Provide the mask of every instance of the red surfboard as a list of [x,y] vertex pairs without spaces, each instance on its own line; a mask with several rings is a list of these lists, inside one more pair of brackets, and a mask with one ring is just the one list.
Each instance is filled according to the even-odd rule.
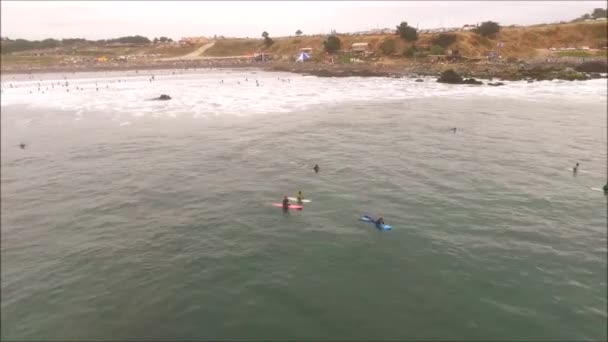
[[[290,204],[288,208],[291,209],[303,209],[303,206],[299,205]],[[283,207],[282,203],[272,203],[273,206],[282,208]]]

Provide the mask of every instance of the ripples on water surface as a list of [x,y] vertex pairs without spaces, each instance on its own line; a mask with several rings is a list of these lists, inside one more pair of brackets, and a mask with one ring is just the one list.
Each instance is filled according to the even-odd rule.
[[[579,82],[510,82],[504,87],[448,86],[429,80],[419,84],[410,79],[356,78],[331,79],[240,70],[217,72],[156,72],[151,84],[148,73],[67,75],[71,92],[58,85],[63,75],[44,75],[33,78],[2,76],[2,338],[7,340],[74,339],[362,339],[606,340],[606,310],[606,198],[598,191],[606,182],[606,80]],[[314,201],[304,209],[286,216],[269,204],[300,190]],[[384,234],[356,220],[362,212],[379,213],[395,230]],[[174,99],[166,102],[143,100],[167,93]],[[582,170],[575,178],[567,169],[580,161]],[[318,176],[310,169],[316,162],[322,167]],[[29,145],[24,151],[16,147],[22,140]],[[447,130],[458,126],[456,135]]]

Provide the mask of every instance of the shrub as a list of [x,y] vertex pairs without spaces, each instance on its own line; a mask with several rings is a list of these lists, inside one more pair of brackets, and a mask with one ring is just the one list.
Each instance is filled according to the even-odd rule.
[[491,36],[494,35],[500,31],[500,27],[498,23],[491,21],[486,21],[481,24],[475,31],[477,33],[485,37]]
[[352,60],[352,55],[350,54],[345,54],[341,56],[340,57],[340,62],[344,64],[352,63],[351,58]]
[[429,51],[431,55],[441,55],[445,54],[445,49],[442,47],[438,45],[435,45],[431,47],[430,51]]
[[341,49],[341,42],[339,38],[335,35],[331,35],[327,37],[327,38],[323,43],[325,51],[329,53],[333,53]]
[[401,22],[401,24],[396,27],[396,34],[400,36],[400,38],[406,41],[416,41],[418,37],[417,34],[417,30],[414,28],[408,25],[407,22]]
[[443,48],[446,48],[455,42],[457,38],[456,35],[452,34],[446,34],[442,33],[435,39],[434,44],[439,46]]
[[387,38],[380,44],[380,48],[384,55],[391,55],[395,54],[396,50],[396,44],[395,40],[391,38]]
[[403,56],[408,57],[414,57],[415,53],[416,55],[417,50],[415,46],[412,46],[403,51]]

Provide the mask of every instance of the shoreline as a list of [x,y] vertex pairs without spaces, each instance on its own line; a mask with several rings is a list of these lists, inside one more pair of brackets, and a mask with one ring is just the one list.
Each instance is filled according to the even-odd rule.
[[605,65],[596,72],[586,72],[576,71],[577,64],[571,62],[555,63],[468,63],[464,62],[456,63],[428,63],[414,62],[398,64],[363,63],[359,64],[296,63],[265,62],[259,63],[232,61],[181,61],[169,63],[160,62],[141,64],[107,65],[94,65],[34,68],[30,67],[17,67],[0,70],[1,75],[23,75],[61,73],[77,73],[131,71],[164,70],[217,69],[253,69],[273,72],[285,72],[322,77],[385,77],[389,78],[402,77],[439,77],[442,72],[451,69],[464,77],[491,80],[500,80],[515,81],[520,80],[535,81],[556,79],[567,80],[583,80],[605,78],[598,74],[606,74],[606,61],[594,62]]

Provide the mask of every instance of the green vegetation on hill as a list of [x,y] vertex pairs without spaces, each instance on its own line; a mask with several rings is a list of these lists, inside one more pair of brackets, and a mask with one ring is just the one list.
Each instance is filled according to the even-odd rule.
[[237,56],[250,55],[263,48],[263,39],[226,39],[224,40],[217,40],[212,47],[205,51],[205,56],[216,57],[233,56]]
[[86,45],[120,44],[133,44],[137,45],[150,44],[151,42],[148,38],[136,35],[138,36],[129,36],[113,39],[92,41],[84,39],[64,39],[60,40],[52,39],[47,39],[40,41],[31,41],[23,39],[9,40],[11,39],[3,40],[0,45],[0,51],[2,54],[32,50],[48,49],[62,47],[74,47]]

